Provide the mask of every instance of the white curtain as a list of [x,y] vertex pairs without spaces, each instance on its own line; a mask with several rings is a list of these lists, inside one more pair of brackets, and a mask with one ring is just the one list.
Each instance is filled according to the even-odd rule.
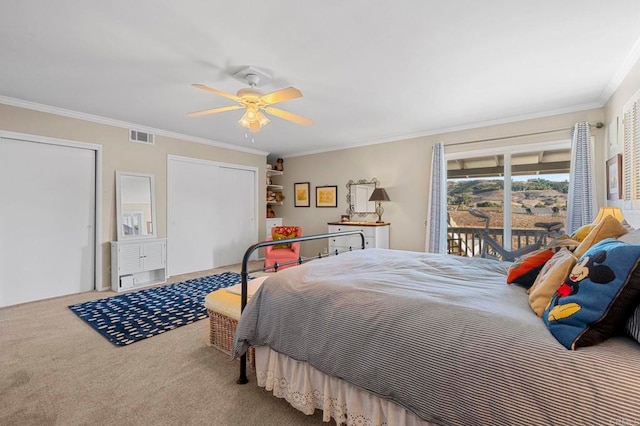
[[446,235],[447,233],[447,172],[446,163],[444,155],[444,144],[441,141],[433,146],[431,170],[431,176],[428,203],[428,218],[426,224],[426,251],[433,253],[446,253],[447,249]]
[[570,234],[583,225],[591,223],[595,216],[596,209],[595,202],[595,186],[593,166],[593,156],[591,144],[590,125],[586,122],[576,123],[572,133],[572,140],[569,187],[567,206],[567,214],[565,228],[566,233]]

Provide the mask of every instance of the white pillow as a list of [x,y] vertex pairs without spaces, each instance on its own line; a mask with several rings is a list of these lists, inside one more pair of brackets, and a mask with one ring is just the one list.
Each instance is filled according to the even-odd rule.
[[640,244],[640,228],[631,231],[619,237],[618,236],[618,240],[624,242],[628,244]]

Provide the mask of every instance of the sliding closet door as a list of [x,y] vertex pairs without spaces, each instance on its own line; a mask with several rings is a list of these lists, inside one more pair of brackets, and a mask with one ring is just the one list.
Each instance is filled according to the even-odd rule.
[[256,207],[257,194],[255,186],[256,176],[255,171],[228,167],[219,167],[219,174],[218,198],[225,201],[218,204],[219,223],[223,225],[217,230],[216,245],[216,258],[218,266],[240,263],[247,248],[257,242]]
[[216,209],[217,204],[215,195],[217,191],[217,168],[205,163],[170,159],[168,163],[168,230],[167,255],[168,275],[172,276],[212,268],[215,263],[213,245],[217,215]]
[[95,244],[96,166],[95,151],[89,149],[19,140],[0,138],[0,307],[46,298],[93,290],[95,283]]
[[199,160],[170,157],[168,167],[168,272],[170,276],[209,269],[241,262],[244,252],[248,246],[256,242],[258,233],[256,217],[257,213],[257,182],[255,170]]

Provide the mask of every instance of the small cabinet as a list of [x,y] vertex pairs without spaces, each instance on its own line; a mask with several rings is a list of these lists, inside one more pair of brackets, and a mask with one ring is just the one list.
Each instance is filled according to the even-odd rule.
[[[332,222],[328,224],[328,233],[359,230],[363,231],[365,238],[365,248],[380,248],[389,249],[389,237],[390,223],[363,223],[351,224],[348,222]],[[340,237],[330,238],[328,244],[328,249],[330,253],[337,251],[348,251],[350,248],[357,249],[361,248],[361,239],[359,235],[352,235]]]
[[112,290],[118,292],[130,289],[143,287],[164,282],[166,281],[166,239],[157,238],[146,240],[136,240],[116,242],[111,243],[112,268],[111,272],[112,278]]
[[270,218],[266,219],[266,238],[270,238],[272,235],[272,228],[278,226],[282,226],[283,222],[283,218]]

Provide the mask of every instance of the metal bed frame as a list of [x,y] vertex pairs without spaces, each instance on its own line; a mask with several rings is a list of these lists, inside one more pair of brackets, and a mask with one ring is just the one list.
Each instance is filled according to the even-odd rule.
[[[254,244],[247,249],[243,257],[241,275],[241,315],[246,306],[248,298],[247,291],[247,286],[249,274],[255,272],[263,272],[267,270],[273,270],[277,271],[279,267],[296,264],[299,265],[311,260],[327,257],[354,250],[353,246],[348,248],[350,249],[341,251],[337,250],[326,254],[318,254],[318,256],[308,257],[304,257],[300,256],[297,260],[285,262],[281,264],[276,263],[272,266],[248,270],[249,260],[255,250],[268,246],[283,244],[283,240],[277,240],[273,241],[264,241]],[[286,243],[302,242],[306,241],[331,238],[352,235],[360,235],[361,241],[361,245],[360,249],[365,249],[365,239],[363,231],[359,230],[345,231],[333,233],[319,234],[286,239]],[[240,359],[240,368],[239,377],[237,381],[238,384],[244,384],[248,383],[246,364],[247,364],[247,356],[245,352]]]

